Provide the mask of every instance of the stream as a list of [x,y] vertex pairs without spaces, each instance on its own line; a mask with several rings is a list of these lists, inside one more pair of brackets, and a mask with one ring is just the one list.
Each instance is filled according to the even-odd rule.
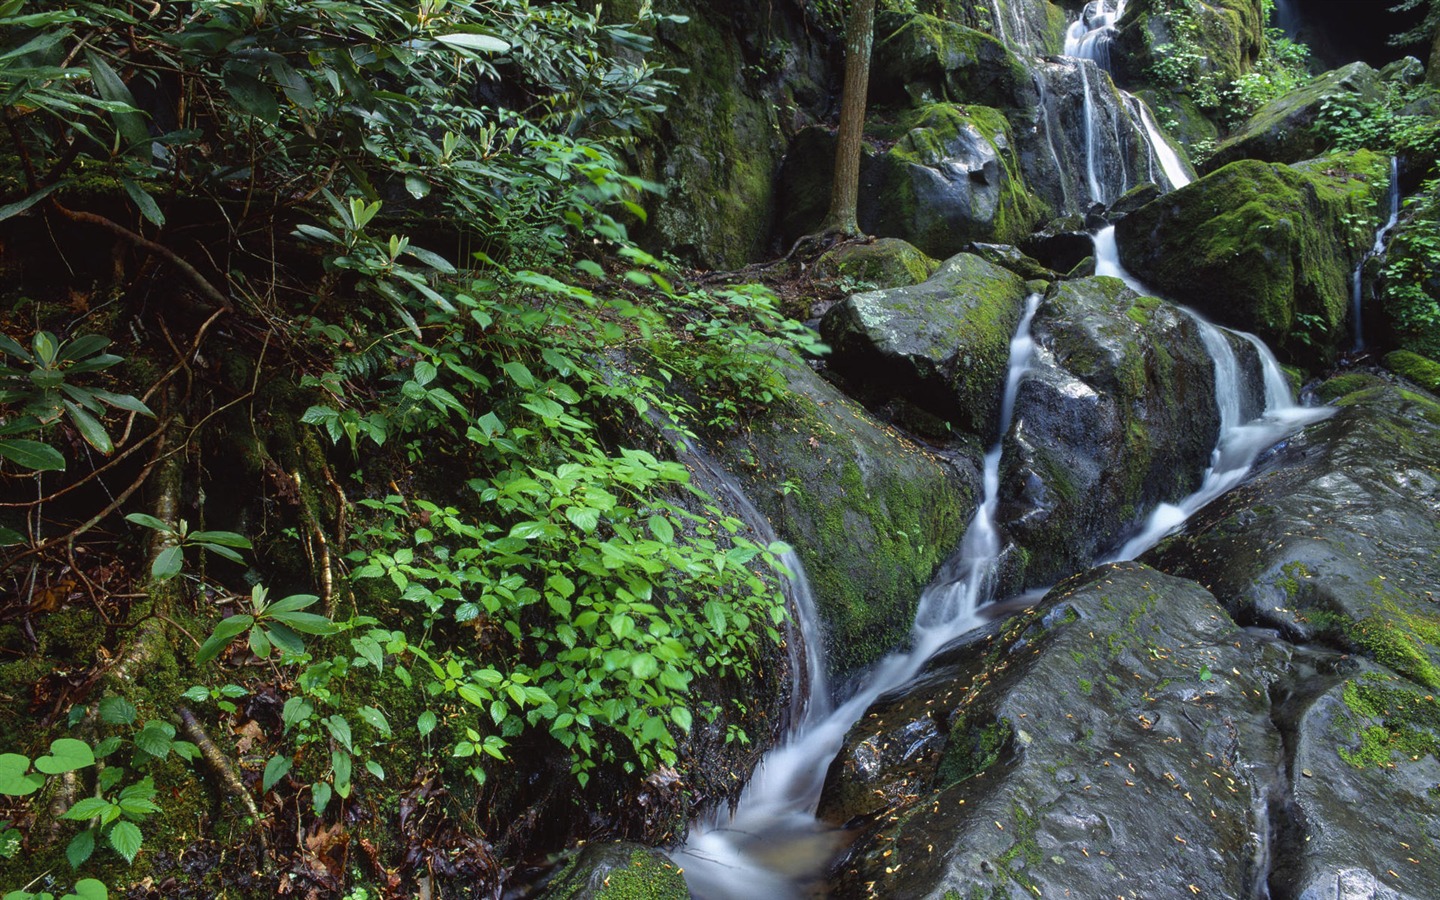
[[[1010,343],[999,430],[983,460],[983,497],[956,551],[921,597],[908,645],[898,649],[848,684],[851,693],[832,705],[822,696],[795,715],[789,736],[765,755],[734,809],[721,809],[692,824],[687,842],[669,853],[682,868],[692,894],[703,900],[746,900],[824,896],[825,870],[843,848],[843,832],[814,818],[828,768],[850,729],[879,696],[907,684],[940,649],[988,621],[981,608],[1006,598],[995,596],[996,570],[1007,543],[994,521],[999,498],[1002,445],[1012,425],[1016,395],[1031,366],[1036,346],[1029,329],[1043,298],[1033,293]],[[1255,336],[1219,328],[1189,310],[1213,364],[1220,419],[1218,437],[1199,489],[1181,501],[1157,507],[1130,538],[1097,561],[1127,560],[1141,554],[1214,499],[1242,481],[1260,453],[1331,411],[1297,406],[1286,378],[1271,352]],[[1091,202],[1111,202],[1133,185],[1123,160],[1111,160],[1122,120],[1144,145],[1152,180],[1164,189],[1179,189],[1191,181],[1185,166],[1162,135],[1142,101],[1119,91],[1120,103],[1101,104],[1099,82],[1108,86],[1108,48],[1125,0],[1115,8],[1094,0],[1070,28],[1066,40],[1067,59],[1048,61],[1050,67],[1076,70],[1083,95],[1085,177]],[[1139,293],[1154,296],[1123,270],[1113,227],[1094,234],[1096,274],[1120,278]],[[797,603],[791,600],[806,647],[821,647],[824,640],[813,602]],[[1257,409],[1240,357],[1236,347],[1254,349],[1264,381],[1263,401]],[[1044,107],[1039,122],[1052,157],[1059,161],[1049,129],[1051,115],[1043,78],[1035,74]],[[812,658],[796,676],[823,690],[823,662]],[[799,561],[791,557],[785,564],[798,569]],[[737,485],[728,488],[745,503]]]

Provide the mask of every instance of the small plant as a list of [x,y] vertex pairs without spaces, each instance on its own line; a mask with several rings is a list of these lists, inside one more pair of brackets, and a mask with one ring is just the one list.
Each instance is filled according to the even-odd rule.
[[299,634],[326,635],[336,632],[335,624],[325,616],[302,611],[320,601],[316,595],[297,594],[272,602],[268,600],[268,590],[262,585],[255,585],[251,592],[251,612],[229,616],[222,620],[196,653],[196,665],[202,665],[218,656],[239,634],[248,632],[248,647],[258,658],[266,659],[276,647],[284,654],[299,655],[305,652],[304,642]]
[[210,552],[236,563],[244,564],[245,560],[236,550],[252,548],[251,541],[236,533],[225,531],[210,531],[190,532],[186,521],[181,519],[175,527],[153,516],[133,512],[125,517],[127,521],[157,531],[169,541],[170,545],[156,555],[151,567],[151,577],[158,581],[166,581],[180,574],[184,564],[184,551],[191,548]]
[[112,439],[99,419],[107,406],[151,417],[153,413],[136,397],[74,384],[74,376],[101,371],[122,362],[121,356],[104,352],[112,341],[97,335],[84,335],[62,342],[51,331],[36,332],[28,350],[6,335],[0,335],[0,353],[29,369],[0,364],[0,405],[18,404],[20,416],[0,423],[0,457],[32,471],[64,470],[65,458],[53,445],[19,436],[41,432],[66,417],[86,442],[103,455],[114,450]]

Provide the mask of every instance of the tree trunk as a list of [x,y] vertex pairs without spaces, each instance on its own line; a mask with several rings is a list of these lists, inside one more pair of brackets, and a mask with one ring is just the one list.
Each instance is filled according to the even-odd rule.
[[876,0],[855,0],[847,27],[845,71],[836,155],[835,175],[832,189],[831,204],[822,232],[853,236],[861,233],[857,220],[858,192],[862,143],[873,38]]

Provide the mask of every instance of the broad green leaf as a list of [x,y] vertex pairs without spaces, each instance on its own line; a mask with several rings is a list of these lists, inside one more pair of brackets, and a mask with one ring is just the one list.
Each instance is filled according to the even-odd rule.
[[442,35],[437,35],[435,39],[449,46],[468,51],[490,53],[504,53],[510,49],[510,44],[502,39],[490,35],[473,33],[453,33]]
[[62,818],[79,821],[86,821],[102,814],[111,809],[112,805],[109,801],[99,797],[86,797],[76,802],[63,814]]
[[[108,890],[105,884],[97,879],[89,878],[79,880],[74,887],[74,895],[80,900],[108,900]],[[68,900],[68,897],[61,899]]]
[[648,680],[657,674],[659,667],[655,657],[648,653],[639,653],[632,658],[629,666],[632,673],[635,677]]
[[239,534],[226,531],[200,531],[191,533],[188,537],[189,540],[243,549],[252,549],[253,545],[250,540]]
[[391,736],[391,728],[386,718],[382,712],[374,707],[366,706],[358,708],[360,717],[386,737]]
[[12,529],[0,526],[0,546],[9,546],[27,543],[27,538],[22,534]]
[[256,70],[241,64],[233,64],[225,69],[223,79],[226,90],[242,110],[272,124],[279,120],[279,105],[274,91],[257,77]]
[[127,194],[136,205],[143,217],[158,227],[163,226],[166,220],[162,211],[153,197],[138,184],[129,179],[122,179],[122,185]]
[[95,759],[91,746],[82,741],[71,738],[60,738],[51,743],[49,755],[36,759],[33,764],[37,770],[52,775],[72,771],[94,765]]
[[142,837],[140,829],[132,823],[127,821],[117,821],[109,831],[108,839],[112,847],[125,858],[127,862],[133,863],[135,857],[138,853],[142,844]]
[[317,782],[312,784],[312,804],[316,815],[322,815],[332,796],[332,790],[330,785],[325,782]]
[[66,849],[66,856],[73,869],[77,869],[93,855],[95,844],[95,828],[87,828],[74,835]]
[[61,453],[49,445],[36,441],[24,439],[0,439],[0,457],[10,460],[25,468],[37,471],[63,471],[66,467],[66,461]]
[[116,408],[146,416],[153,419],[155,415],[149,407],[140,400],[130,395],[114,393],[100,389],[90,388],[90,393],[102,402]]
[[138,710],[125,698],[117,696],[111,696],[103,699],[99,705],[99,713],[103,723],[115,725],[131,725],[137,720]]
[[59,350],[58,356],[59,360],[76,360],[91,356],[103,350],[112,343],[110,339],[96,334],[87,334],[78,336],[65,343]]
[[426,710],[420,714],[417,720],[417,728],[421,736],[426,736],[433,732],[438,723],[436,714],[430,710]]
[[178,575],[183,568],[183,550],[179,545],[168,546],[157,555],[152,565],[151,574],[156,581],[166,581]]
[[295,631],[308,634],[321,635],[331,634],[336,631],[337,626],[329,619],[321,615],[302,612],[289,612],[271,613],[267,611],[268,617],[284,624]]
[[67,182],[60,182],[46,187],[18,201],[0,207],[0,221],[19,215],[32,207],[63,186]]
[[43,787],[46,780],[43,774],[29,772],[32,763],[29,758],[19,754],[7,753],[0,756],[0,795],[15,796],[27,796]]
[[671,708],[670,713],[671,720],[686,733],[690,733],[693,723],[692,715],[688,709],[682,706],[676,706]]
[[333,785],[336,793],[343,798],[348,798],[350,794],[353,762],[352,756],[344,750],[337,749],[332,752],[332,763]]
[[138,525],[166,533],[174,533],[175,530],[173,526],[153,516],[141,513],[132,513],[125,516],[126,520]]
[[254,618],[248,615],[235,615],[222,620],[211,635],[202,645],[196,653],[196,664],[201,665],[216,657],[234,638],[254,624]]
[[667,519],[660,515],[654,515],[649,518],[648,523],[649,529],[656,539],[663,543],[670,544],[674,542],[674,532],[673,527]]
[[174,734],[174,728],[167,723],[151,722],[135,734],[134,741],[138,748],[151,756],[162,759],[168,756]]
[[326,718],[323,722],[334,739],[347,750],[353,750],[351,729],[347,719],[337,714]]
[[269,791],[293,769],[293,762],[288,756],[276,755],[269,760],[265,767],[262,779],[262,793]]
[[87,51],[86,59],[96,91],[103,99],[118,105],[110,115],[122,142],[121,150],[146,162],[151,160],[151,139],[144,115],[138,110],[134,96],[121,78],[100,55]]

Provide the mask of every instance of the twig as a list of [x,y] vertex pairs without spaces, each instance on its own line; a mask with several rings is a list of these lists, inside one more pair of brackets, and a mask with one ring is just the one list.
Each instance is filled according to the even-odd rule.
[[264,854],[268,856],[268,843],[264,827],[261,823],[262,816],[254,798],[246,788],[225,755],[211,739],[189,708],[182,705],[176,709],[187,737],[196,745],[226,791],[242,804],[256,826],[256,831]]
[[102,215],[82,210],[70,210],[52,197],[48,199],[51,207],[70,220],[99,227],[130,243],[162,257],[178,269],[206,296],[226,311],[234,309],[230,299],[217,288],[187,261],[170,248],[149,239]]

